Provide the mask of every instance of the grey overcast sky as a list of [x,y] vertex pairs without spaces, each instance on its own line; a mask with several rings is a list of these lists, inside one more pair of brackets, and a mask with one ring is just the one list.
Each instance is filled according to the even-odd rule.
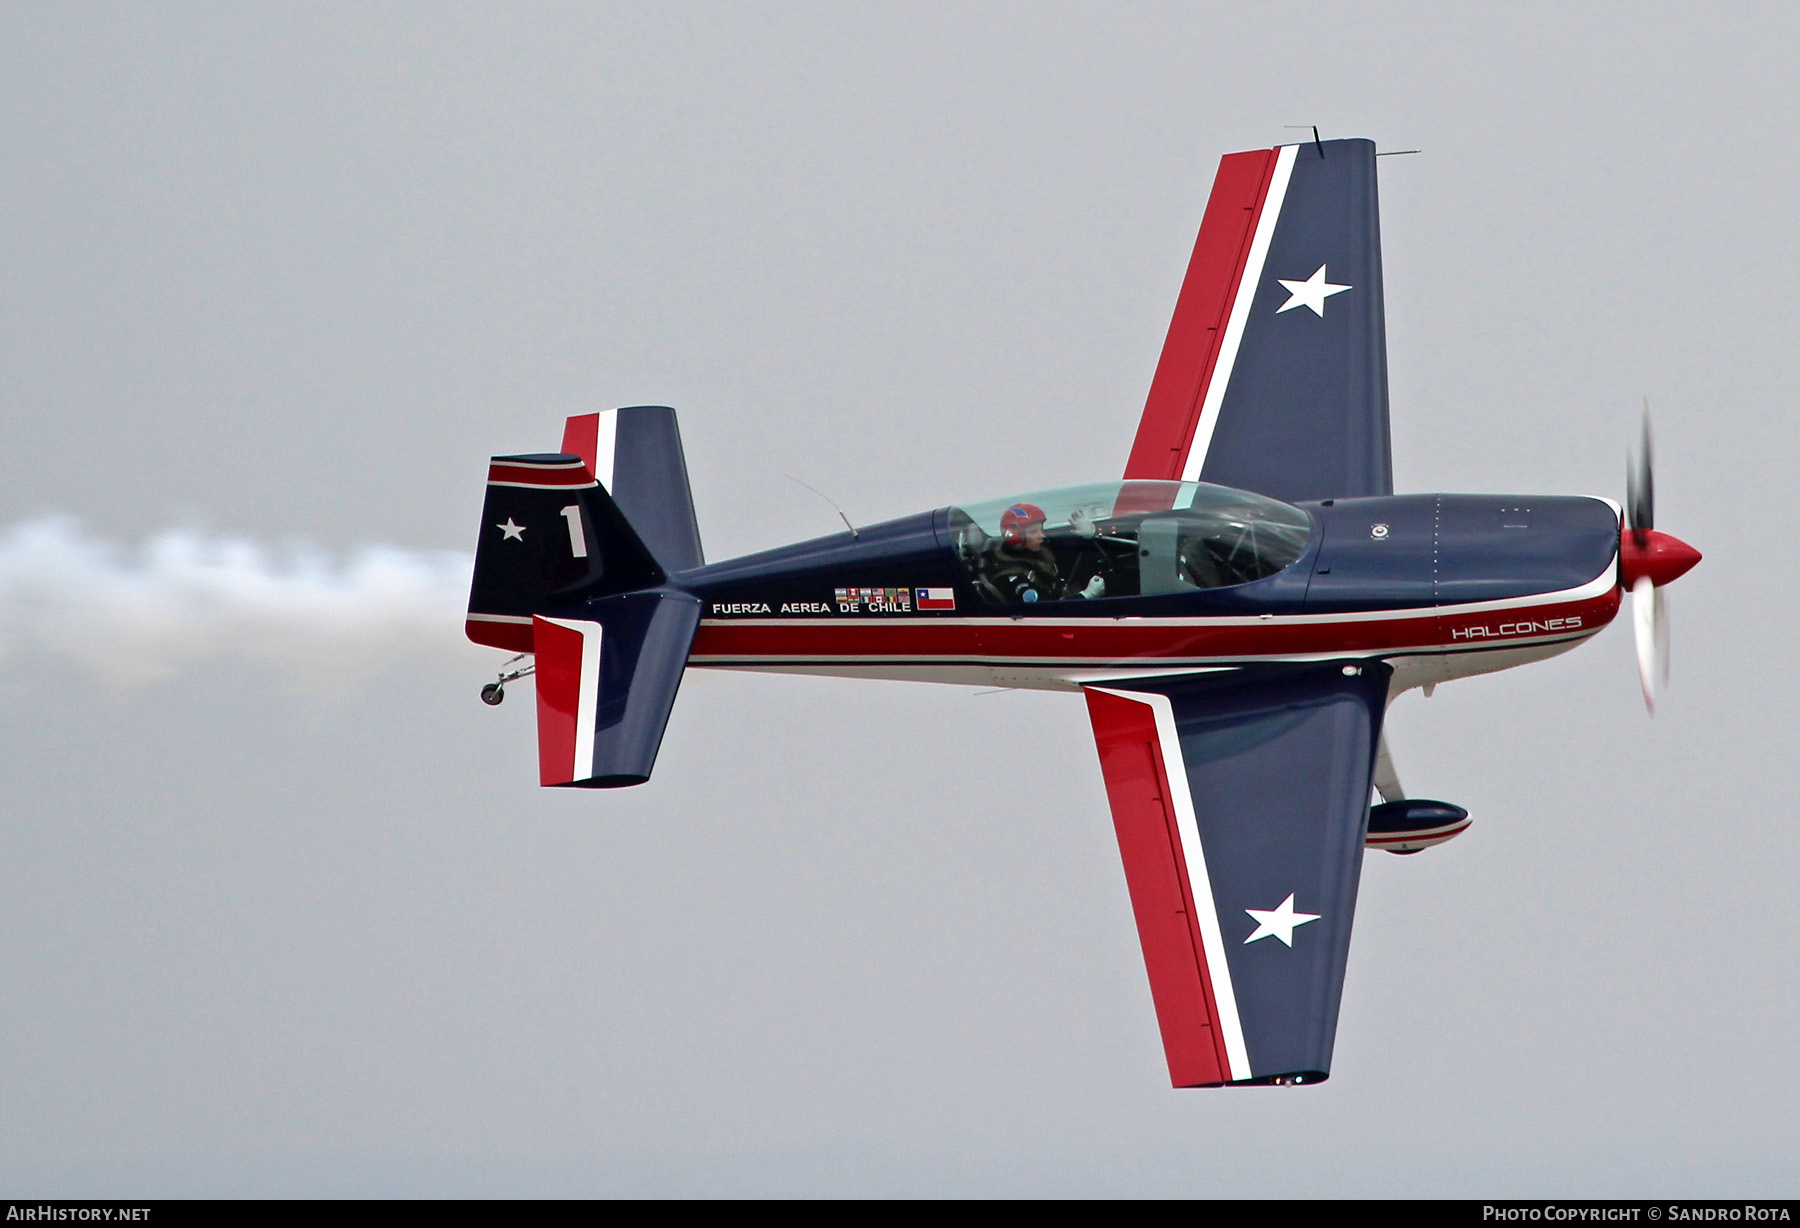
[[[1475,825],[1447,847],[1367,861],[1332,1081],[1297,1091],[1170,1091],[1084,708],[1074,697],[737,675],[690,677],[649,786],[596,796],[536,789],[530,703],[478,704],[498,654],[456,643],[457,608],[377,652],[197,641],[162,681],[126,683],[0,620],[0,1192],[11,1195],[433,1194],[1760,1195],[1800,1193],[1800,916],[1791,529],[1800,387],[1798,9],[1782,4],[8,5],[0,8],[0,532],[59,513],[122,548],[170,527],[322,552],[471,550],[488,454],[555,446],[564,414],[646,401],[679,407],[709,558],[832,531],[836,518],[792,473],[865,519],[1120,472],[1219,154],[1291,140],[1290,123],[1425,152],[1381,164],[1395,464],[1398,488],[1619,495],[1641,395],[1657,412],[1659,522],[1707,554],[1673,591],[1675,683],[1654,722],[1643,713],[1625,624],[1562,660],[1403,698],[1388,728],[1408,788],[1468,806]],[[74,618],[69,637],[106,650],[118,628]]]

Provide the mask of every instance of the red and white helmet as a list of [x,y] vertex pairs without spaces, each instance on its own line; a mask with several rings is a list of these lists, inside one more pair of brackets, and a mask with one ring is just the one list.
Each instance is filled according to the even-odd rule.
[[1001,527],[1004,544],[1011,547],[1022,545],[1024,529],[1033,524],[1042,525],[1046,520],[1046,515],[1041,508],[1029,503],[1018,503],[1008,508],[1001,517]]

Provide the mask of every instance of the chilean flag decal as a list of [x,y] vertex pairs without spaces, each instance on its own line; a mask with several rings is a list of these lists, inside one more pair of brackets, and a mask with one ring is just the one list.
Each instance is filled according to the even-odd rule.
[[916,588],[915,593],[915,605],[918,610],[954,610],[956,606],[954,588],[942,587],[944,588]]
[[540,784],[546,786],[570,784],[592,778],[603,627],[598,622],[533,617],[533,634],[536,656],[535,680],[537,699]]

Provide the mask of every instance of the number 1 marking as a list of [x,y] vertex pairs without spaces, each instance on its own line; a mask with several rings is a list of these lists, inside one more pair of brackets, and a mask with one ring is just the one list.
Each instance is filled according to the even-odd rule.
[[567,520],[572,551],[574,558],[586,558],[588,554],[579,505],[569,505],[562,509],[561,515]]

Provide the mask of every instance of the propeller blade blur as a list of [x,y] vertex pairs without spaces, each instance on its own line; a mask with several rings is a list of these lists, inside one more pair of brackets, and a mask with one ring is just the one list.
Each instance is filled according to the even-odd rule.
[[1650,414],[1646,397],[1644,404],[1641,443],[1635,459],[1628,464],[1627,485],[1627,522],[1639,547],[1645,546],[1648,531],[1654,529],[1654,492]]
[[1632,587],[1632,613],[1639,675],[1647,710],[1654,714],[1656,697],[1667,674],[1668,641],[1662,593],[1648,577],[1640,577]]
[[1664,586],[1654,588],[1652,618],[1655,634],[1655,655],[1658,672],[1658,684],[1659,690],[1667,687],[1670,675],[1670,653],[1671,633]]

